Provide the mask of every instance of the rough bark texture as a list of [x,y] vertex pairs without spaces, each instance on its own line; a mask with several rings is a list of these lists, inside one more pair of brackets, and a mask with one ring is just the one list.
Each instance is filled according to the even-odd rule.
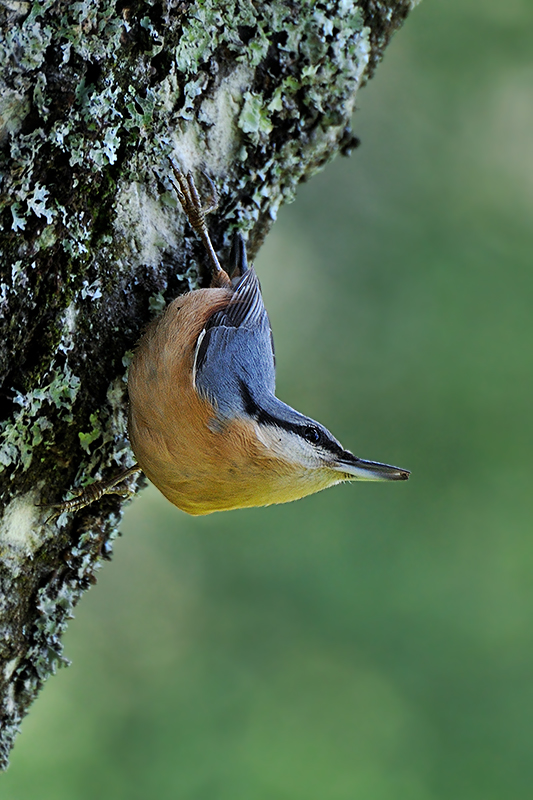
[[0,592],[0,760],[4,766],[21,718],[46,678],[63,663],[60,637],[81,594],[90,586],[102,559],[109,558],[120,517],[120,498],[108,496],[90,508],[47,524],[40,502],[58,502],[70,491],[133,464],[126,431],[126,371],[129,355],[144,325],[173,297],[201,282],[202,248],[185,223],[169,181],[169,161],[212,178],[220,191],[220,206],[209,222],[215,245],[224,258],[234,229],[243,230],[253,257],[283,202],[292,200],[296,185],[326,164],[338,151],[346,153],[355,145],[349,126],[358,87],[373,71],[391,35],[415,3],[408,0],[299,0],[197,0],[117,0],[42,0],[38,2],[0,1],[0,216],[0,326]]

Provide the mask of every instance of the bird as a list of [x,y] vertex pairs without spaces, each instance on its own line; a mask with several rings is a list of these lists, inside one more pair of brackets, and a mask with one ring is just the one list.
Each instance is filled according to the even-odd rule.
[[203,204],[191,172],[186,175],[171,161],[173,187],[190,224],[202,240],[210,261],[210,287],[193,290],[173,300],[161,315],[151,322],[137,344],[128,372],[128,433],[137,463],[109,479],[91,484],[69,500],[40,506],[53,509],[47,523],[64,512],[75,512],[109,494],[129,495],[127,479],[142,471],[170,502],[190,515],[204,515],[219,511],[284,503],[296,500],[345,481],[406,481],[411,473],[405,469],[359,458],[344,448],[325,426],[280,401],[275,395],[275,361],[272,331],[256,271],[248,263],[245,241],[240,233],[235,234],[230,259],[230,275],[221,265],[210,238],[205,217],[217,208],[218,196],[214,182],[205,174],[211,193]]
[[217,207],[217,194],[213,182],[206,176],[212,193],[203,204],[191,172],[185,175],[172,163],[174,189],[190,223],[204,243],[210,261],[210,287],[193,290],[173,300],[159,317],[149,325],[135,350],[128,377],[129,410],[128,427],[131,445],[139,467],[171,503],[191,515],[290,502],[345,481],[390,481],[408,479],[410,473],[404,469],[355,457],[323,425],[299,412],[275,397],[275,360],[271,326],[257,274],[248,261],[243,235],[235,234],[228,272],[222,268],[209,235],[205,217]]

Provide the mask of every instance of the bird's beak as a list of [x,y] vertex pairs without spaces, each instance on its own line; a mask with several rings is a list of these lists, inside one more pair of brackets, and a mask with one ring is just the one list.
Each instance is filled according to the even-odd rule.
[[404,469],[376,462],[362,460],[350,454],[350,458],[345,460],[340,458],[335,465],[334,469],[345,474],[347,480],[385,481],[396,480],[408,480],[410,472]]

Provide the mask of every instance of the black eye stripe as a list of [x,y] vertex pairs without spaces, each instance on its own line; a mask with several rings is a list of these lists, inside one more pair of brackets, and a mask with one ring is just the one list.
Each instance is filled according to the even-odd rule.
[[253,398],[248,387],[245,382],[241,380],[239,384],[240,392],[244,407],[247,414],[255,419],[259,424],[276,426],[296,434],[312,444],[319,446],[333,455],[337,458],[354,457],[340,446],[336,441],[332,440],[319,428],[313,425],[309,425],[303,426],[299,424],[280,419],[268,413],[257,404]]

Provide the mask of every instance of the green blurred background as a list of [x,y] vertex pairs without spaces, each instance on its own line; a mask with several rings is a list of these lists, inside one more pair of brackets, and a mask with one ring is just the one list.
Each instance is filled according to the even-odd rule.
[[99,584],[82,602],[64,643],[74,665],[50,680],[23,726],[8,773],[0,779],[1,800],[146,800],[490,800],[531,798],[533,781],[533,592],[531,362],[533,287],[533,4],[528,0],[424,0],[394,39],[375,77],[360,95],[354,128],[364,143],[350,160],[339,159],[299,191],[296,204],[284,209],[257,262],[276,337],[279,396],[324,423],[357,455],[410,468],[409,484],[341,486],[291,505],[196,518],[186,517],[150,488],[128,510],[113,562],[100,573]]

